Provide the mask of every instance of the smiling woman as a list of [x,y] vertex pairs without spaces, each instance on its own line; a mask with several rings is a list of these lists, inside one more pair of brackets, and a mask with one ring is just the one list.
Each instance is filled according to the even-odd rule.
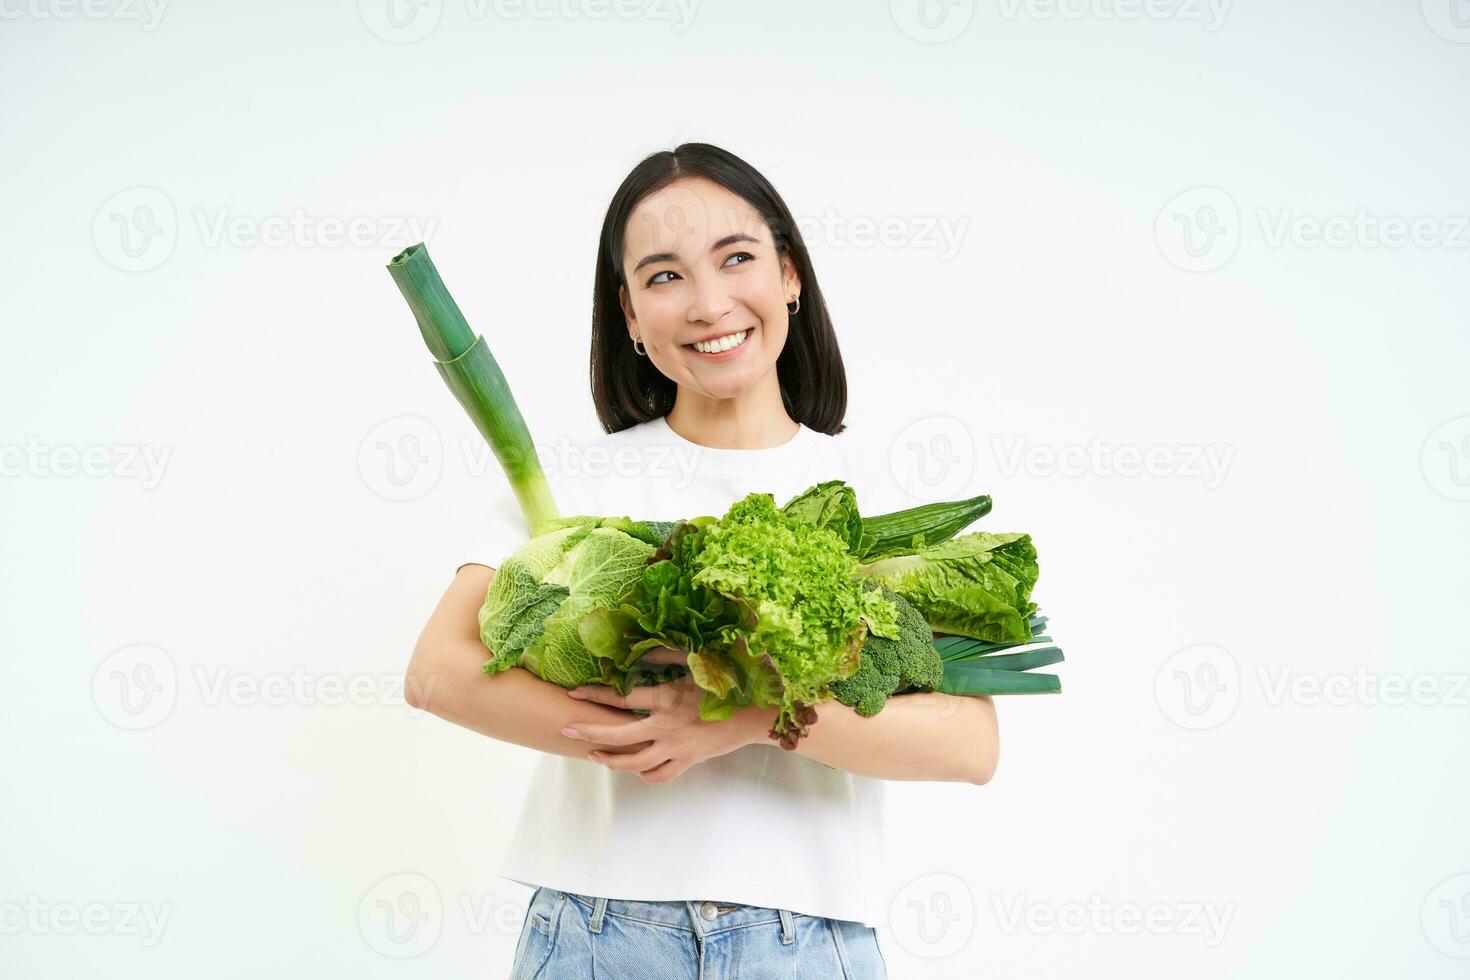
[[[991,699],[931,693],[895,695],[870,717],[835,699],[802,706],[806,736],[776,745],[770,737],[774,709],[736,701],[719,721],[699,711],[700,689],[686,678],[622,694],[597,683],[568,691],[509,660],[486,681],[478,669],[484,653],[470,610],[475,596],[518,596],[514,557],[489,581],[484,567],[521,546],[501,528],[479,539],[416,649],[408,672],[426,695],[414,705],[480,732],[542,751],[500,873],[535,890],[513,965],[515,977],[700,976],[737,964],[754,975],[886,977],[876,929],[888,917],[883,882],[883,779],[987,782],[995,767],[998,739]],[[786,205],[762,176],[742,160],[709,144],[687,144],[643,160],[621,184],[605,216],[596,269],[590,360],[593,400],[605,432],[597,448],[651,462],[635,471],[558,487],[579,514],[623,514],[660,522],[724,513],[754,490],[784,502],[827,480],[861,487],[870,515],[902,508],[867,490],[885,485],[845,431],[846,381],[839,345],[806,250]],[[771,626],[802,623],[800,596],[771,610]],[[731,573],[762,547],[753,540],[730,548]],[[690,663],[688,650],[646,655],[653,664]],[[680,474],[652,464],[673,454],[693,460]],[[533,525],[545,500],[527,489],[523,507]],[[569,598],[592,573],[564,575]],[[467,355],[485,347],[466,333],[457,347]],[[754,843],[748,828],[781,828]],[[412,256],[395,275],[412,276]],[[486,370],[497,391],[505,380]]]
[[[619,304],[637,350],[643,350],[662,376],[674,382],[686,401],[681,410],[677,397],[669,414],[675,425],[686,416],[701,417],[713,403],[767,398],[777,379],[772,369],[787,339],[788,303],[796,303],[802,284],[789,256],[779,252],[761,217],[747,202],[710,180],[693,178],[675,183],[647,197],[634,212],[623,248],[624,260],[642,254],[619,289]],[[709,362],[722,365],[719,370],[704,370]]]
[[670,154],[654,154],[631,173],[610,203],[599,244],[591,351],[593,397],[605,428],[612,433],[659,417],[695,443],[713,448],[752,449],[790,439],[795,420],[829,436],[842,432],[846,403],[846,379],[838,343],[809,256],[789,209],[762,175],[739,160],[705,144],[687,144]]

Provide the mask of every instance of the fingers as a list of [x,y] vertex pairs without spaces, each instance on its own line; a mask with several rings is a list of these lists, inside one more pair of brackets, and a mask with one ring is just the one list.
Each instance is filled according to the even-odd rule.
[[623,745],[613,745],[602,742],[590,742],[591,748],[601,754],[615,755],[620,754],[626,754],[639,751],[653,744],[652,740],[647,740]]
[[633,687],[628,695],[619,695],[613,688],[603,685],[584,685],[568,691],[569,696],[577,695],[577,699],[599,703],[622,708],[646,710],[651,707],[651,697],[646,687]]
[[652,684],[639,684],[632,687],[627,695],[619,695],[613,688],[603,685],[584,685],[568,692],[571,697],[574,690],[579,695],[577,699],[633,710],[649,711],[657,709],[667,711],[680,707],[691,694],[698,698],[700,691],[691,691],[688,684],[681,685],[674,680]]
[[649,784],[667,782],[675,778],[689,767],[671,759],[658,767],[638,773],[644,782]]
[[[698,720],[698,708],[701,692],[696,689],[686,689],[677,685],[667,684],[641,692],[635,700],[647,704],[647,708],[635,708],[629,709],[637,719],[639,738],[650,738],[655,733],[665,733],[686,727]],[[608,724],[580,723],[571,726],[581,732],[602,731],[621,728],[634,722],[624,722]]]
[[639,742],[651,741],[655,733],[650,731],[646,719],[637,721],[617,724],[581,723],[571,726],[571,730],[575,731],[585,740],[618,746],[627,746]]
[[599,753],[593,757],[593,761],[597,761],[609,768],[618,771],[642,772],[656,767],[670,760],[668,751],[656,743],[638,752],[606,755]]
[[651,649],[640,657],[638,663],[645,664],[671,664],[688,665],[688,654],[681,650],[665,647]]

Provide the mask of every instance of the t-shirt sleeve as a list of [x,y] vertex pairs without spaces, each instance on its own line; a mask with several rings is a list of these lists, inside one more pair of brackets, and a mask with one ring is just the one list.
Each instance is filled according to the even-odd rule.
[[841,468],[856,493],[859,513],[865,517],[874,517],[913,507],[923,502],[912,500],[893,478],[886,452],[878,452],[872,445],[872,438],[848,431],[835,438],[842,458]]
[[[498,569],[503,560],[517,550],[529,540],[530,535],[517,498],[501,475],[501,485],[490,504],[477,513],[459,547],[460,564],[456,568],[456,572],[466,564],[475,563]],[[545,475],[559,514],[565,516],[602,513],[593,482],[581,475],[567,476],[550,469]]]
[[530,536],[517,499],[508,487],[494,497],[490,505],[477,514],[469,534],[460,544],[462,559],[456,570],[471,562],[498,569],[504,559],[526,543]]

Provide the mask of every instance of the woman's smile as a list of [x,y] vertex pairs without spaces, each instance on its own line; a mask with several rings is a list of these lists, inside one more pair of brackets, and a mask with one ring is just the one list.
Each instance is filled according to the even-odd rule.
[[690,344],[683,345],[685,349],[697,354],[702,359],[720,361],[734,359],[746,347],[746,343],[754,328],[750,327],[733,333]]

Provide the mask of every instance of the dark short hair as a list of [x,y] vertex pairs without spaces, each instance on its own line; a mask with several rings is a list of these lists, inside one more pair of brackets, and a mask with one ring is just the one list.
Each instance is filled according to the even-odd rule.
[[611,200],[603,223],[596,265],[590,363],[591,392],[603,430],[613,433],[667,414],[674,404],[677,386],[645,357],[635,353],[619,298],[619,287],[625,285],[622,267],[625,232],[630,215],[644,198],[681,178],[703,176],[742,198],[760,215],[771,234],[778,254],[790,258],[801,279],[799,311],[790,321],[787,339],[777,362],[779,386],[786,411],[797,423],[834,436],[845,429],[846,376],[837,340],[806,247],[788,207],[764,176],[743,160],[717,146],[695,142],[647,156],[626,177]]

